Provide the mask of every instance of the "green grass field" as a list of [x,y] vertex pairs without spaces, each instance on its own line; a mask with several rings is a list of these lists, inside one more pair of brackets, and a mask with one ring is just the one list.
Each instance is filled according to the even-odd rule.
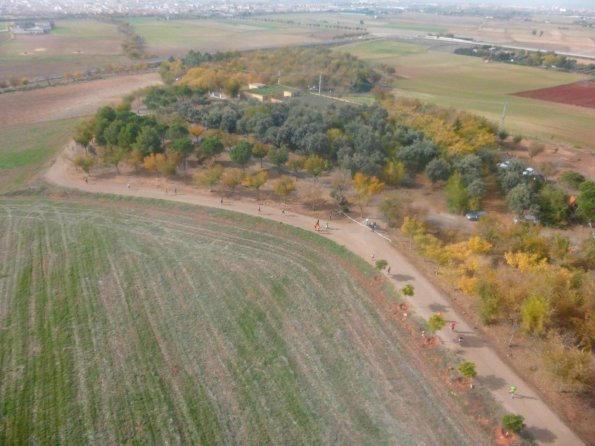
[[420,360],[410,356],[399,326],[380,313],[396,297],[372,276],[371,266],[321,236],[265,221],[212,210],[129,200],[89,199],[71,194],[69,200],[19,197],[5,198],[0,204],[0,414],[0,444],[257,444],[387,444],[485,444],[489,442],[476,429],[477,423],[460,414],[444,390],[411,365]]
[[394,85],[396,95],[417,98],[440,105],[465,110],[484,116],[495,123],[499,122],[504,104],[508,103],[508,111],[505,124],[505,129],[514,134],[532,135],[561,142],[565,141],[580,147],[589,147],[592,143],[592,128],[595,110],[516,97],[512,93],[570,83],[585,79],[583,75],[497,63],[486,64],[482,59],[456,55],[438,48],[433,48],[428,44],[378,40],[369,42],[361,42],[340,47],[340,51],[348,51],[361,58],[374,63],[382,63],[395,67],[398,78]]
[[41,172],[51,158],[59,152],[72,136],[73,128],[79,120],[73,119],[62,120],[0,127],[2,138],[0,138],[0,192],[4,192],[21,187],[28,181]]

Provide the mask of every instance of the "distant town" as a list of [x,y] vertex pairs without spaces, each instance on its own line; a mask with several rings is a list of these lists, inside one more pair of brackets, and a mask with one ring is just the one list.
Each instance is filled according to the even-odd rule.
[[[585,2],[584,6],[571,9],[558,6],[495,6],[487,4],[473,5],[441,5],[434,3],[427,3],[400,1],[347,1],[302,3],[289,0],[276,2],[218,1],[184,0],[172,2],[153,0],[61,0],[57,1],[37,0],[22,1],[18,0],[9,0],[0,4],[0,20],[16,20],[36,17],[59,18],[66,16],[97,15],[126,15],[130,16],[157,15],[173,18],[181,16],[233,16],[251,14],[304,12],[355,12],[373,15],[391,14],[408,11],[431,12],[456,15],[475,14],[484,14],[488,16],[498,16],[539,11],[556,14],[586,16],[591,17],[595,16],[595,6]],[[576,5],[584,5],[579,1]]]

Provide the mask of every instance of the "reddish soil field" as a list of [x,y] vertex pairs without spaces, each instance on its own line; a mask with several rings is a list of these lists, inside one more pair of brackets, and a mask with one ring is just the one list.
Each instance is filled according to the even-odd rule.
[[516,96],[526,97],[541,100],[591,108],[595,108],[595,82],[591,81],[584,81],[575,83],[548,88],[515,93]]
[[9,93],[0,95],[0,126],[71,118],[93,114],[100,106],[108,104],[113,105],[117,104],[123,96],[138,88],[142,88],[160,83],[159,75],[155,73],[140,74],[114,77],[100,80],[45,88],[30,91]]

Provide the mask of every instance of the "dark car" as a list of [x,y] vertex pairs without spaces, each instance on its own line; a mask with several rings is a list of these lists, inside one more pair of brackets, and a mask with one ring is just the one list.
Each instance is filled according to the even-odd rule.
[[488,213],[485,211],[470,211],[472,212],[468,212],[465,216],[468,220],[473,221],[477,221],[482,217],[486,215]]

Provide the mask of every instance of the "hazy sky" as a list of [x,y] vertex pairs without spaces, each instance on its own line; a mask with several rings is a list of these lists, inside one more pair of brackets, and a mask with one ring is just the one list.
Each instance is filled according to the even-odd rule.
[[[564,8],[584,8],[595,9],[595,0],[465,0],[461,1],[451,0],[417,0],[424,3],[457,4],[497,5],[510,6],[508,5],[534,7],[538,6],[551,7],[556,6]],[[416,0],[404,0],[407,2],[415,2]]]

